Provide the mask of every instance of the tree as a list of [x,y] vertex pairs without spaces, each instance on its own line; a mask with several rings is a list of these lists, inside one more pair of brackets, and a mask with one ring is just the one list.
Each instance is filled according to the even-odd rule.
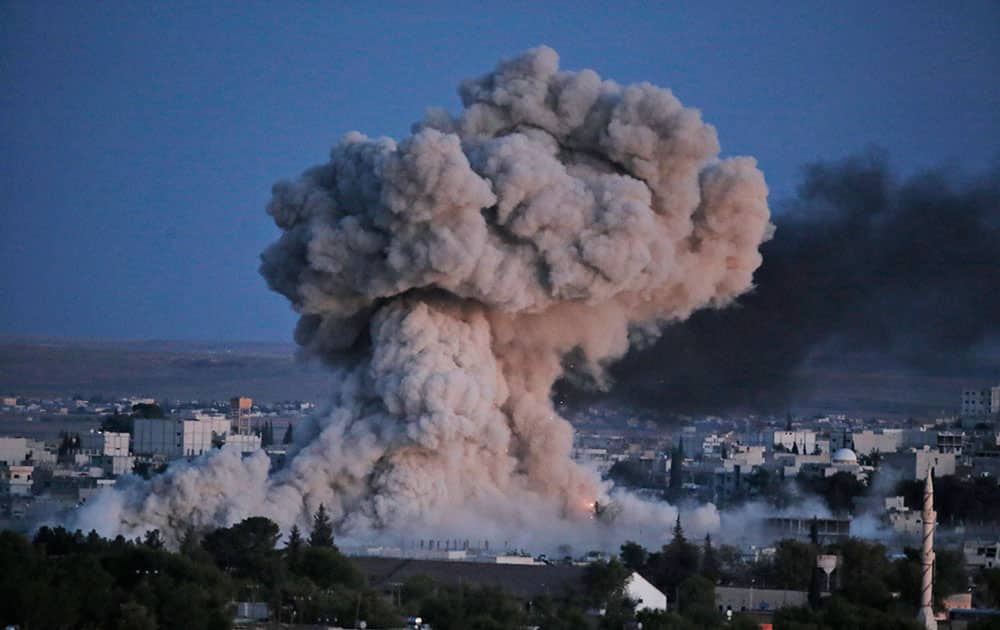
[[774,558],[774,572],[777,585],[783,588],[793,590],[803,590],[808,586],[812,572],[816,565],[815,550],[811,545],[790,539],[778,541]]
[[977,578],[976,583],[980,588],[977,592],[983,599],[987,605],[993,608],[1000,608],[1000,567],[996,568],[982,569]]
[[695,622],[699,627],[706,628],[714,627],[718,622],[720,616],[715,605],[715,586],[711,581],[699,575],[692,575],[685,578],[677,587],[678,597],[676,604],[681,615]]
[[289,558],[294,558],[299,554],[302,548],[303,544],[301,533],[297,525],[293,525],[289,533],[289,536],[286,547],[286,553]]
[[720,576],[720,568],[718,559],[715,551],[712,545],[710,534],[706,534],[701,559],[701,575],[715,584]]
[[626,580],[632,572],[615,558],[608,562],[598,561],[588,564],[584,569],[582,580],[589,599],[592,604],[599,606],[607,603],[614,599],[623,597]]
[[664,546],[655,559],[651,558],[650,563],[653,567],[653,583],[669,597],[673,596],[676,602],[677,588],[682,581],[699,571],[699,548],[687,541],[684,535],[680,520],[678,515],[671,542]]
[[163,549],[164,545],[160,533],[159,529],[154,529],[146,532],[142,542],[142,544],[152,549],[157,549],[155,550]]
[[271,425],[269,421],[263,425],[261,432],[261,447],[267,447],[273,445],[273,430]]
[[649,478],[649,474],[647,470],[640,462],[634,460],[626,459],[614,463],[608,472],[608,477],[618,485],[634,487],[643,487],[648,485]]
[[313,528],[309,538],[309,545],[313,547],[334,547],[334,542],[333,527],[326,511],[325,506],[321,504],[314,516],[313,523]]
[[292,567],[293,571],[309,579],[320,588],[331,588],[338,585],[350,588],[360,588],[364,586],[364,576],[348,558],[332,547],[308,547],[302,551],[301,558],[297,565]]
[[623,565],[633,571],[638,571],[644,567],[648,558],[648,553],[646,549],[636,542],[630,541],[626,541],[620,548],[620,558]]
[[289,423],[284,434],[282,442],[286,445],[293,443],[293,424]]
[[134,419],[131,415],[125,414],[121,414],[117,412],[103,418],[100,430],[110,432],[129,433],[133,433],[134,427]]
[[679,438],[676,446],[673,450],[671,457],[669,488],[671,496],[675,497],[679,496],[683,485],[683,461],[684,457],[683,450],[683,438]]
[[132,406],[133,416],[137,418],[149,419],[164,418],[164,413],[162,408],[158,404],[139,403]]
[[233,571],[236,575],[269,582],[274,576],[276,561],[275,545],[280,536],[280,531],[277,524],[264,517],[250,517],[229,528],[220,528],[206,535],[202,542],[202,546],[221,568]]

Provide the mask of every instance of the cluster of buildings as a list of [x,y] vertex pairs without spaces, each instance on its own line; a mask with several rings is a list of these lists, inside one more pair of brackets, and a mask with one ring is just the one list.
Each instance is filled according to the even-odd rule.
[[[224,404],[202,406],[194,402],[174,405],[163,417],[145,417],[132,411],[140,408],[162,410],[152,398],[129,398],[106,402],[81,399],[26,400],[5,396],[0,413],[0,528],[26,526],[30,516],[44,516],[75,507],[85,502],[103,487],[113,485],[119,476],[132,473],[147,475],[160,471],[172,460],[196,457],[212,449],[233,444],[246,454],[263,448],[279,465],[285,456],[284,430],[312,405],[292,402],[275,405],[255,405],[251,398],[237,397]],[[58,433],[19,435],[25,427],[35,428],[67,414],[80,415],[78,420],[57,422]],[[125,424],[112,430],[101,430],[101,418],[125,420]],[[273,435],[276,424],[279,431],[274,444],[262,445],[262,429],[266,426],[268,435]]]
[[[902,497],[886,496],[899,481],[923,481],[932,468],[936,477],[955,475],[967,478],[988,478],[1000,484],[1000,386],[962,390],[958,414],[927,421],[899,421],[834,414],[804,418],[751,416],[739,418],[706,417],[691,421],[679,427],[648,427],[644,421],[635,422],[630,429],[592,422],[601,409],[590,409],[577,433],[573,457],[611,476],[627,465],[633,480],[635,470],[644,471],[639,492],[712,502],[721,507],[772,497],[768,496],[788,480],[822,480],[846,473],[862,485],[878,482],[878,499],[865,501],[861,509],[878,522],[882,535],[912,540],[920,535],[923,525],[919,510],[908,509]],[[763,529],[777,537],[807,537],[817,515],[822,539],[851,536],[851,522],[861,514],[817,514],[813,506],[805,513],[794,513],[802,497],[796,497],[780,515],[772,515]],[[989,562],[990,544],[973,541],[971,547],[987,549],[978,561],[970,556],[970,564]]]

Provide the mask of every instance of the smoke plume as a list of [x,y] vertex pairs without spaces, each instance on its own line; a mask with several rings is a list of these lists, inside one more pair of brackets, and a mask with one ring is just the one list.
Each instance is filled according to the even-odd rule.
[[876,355],[889,365],[928,373],[968,373],[982,347],[1000,337],[1000,175],[965,179],[945,171],[928,172],[901,183],[893,179],[884,154],[875,151],[837,163],[809,166],[798,196],[778,213],[775,238],[763,246],[764,264],[755,276],[756,288],[728,310],[702,310],[682,324],[668,327],[655,346],[632,353],[610,370],[617,385],[611,394],[676,411],[717,412],[735,409],[780,410],[808,385],[796,376],[796,369],[818,356],[832,361],[863,354]]
[[[294,335],[304,353],[327,362],[335,374],[336,388],[325,409],[296,428],[296,443],[284,468],[270,474],[263,453],[244,459],[229,449],[174,468],[150,484],[134,482],[102,496],[81,514],[81,526],[108,525],[128,533],[155,527],[174,532],[182,524],[200,528],[231,523],[254,513],[269,516],[286,528],[325,504],[343,535],[360,537],[395,531],[517,536],[558,541],[603,527],[594,517],[594,502],[614,502],[619,526],[662,535],[677,514],[669,505],[648,503],[613,489],[594,472],[570,459],[573,429],[553,408],[550,389],[571,362],[574,379],[601,385],[607,368],[634,344],[651,341],[665,324],[684,320],[698,309],[724,307],[749,289],[762,257],[757,249],[771,234],[766,186],[753,158],[720,159],[716,131],[669,91],[646,83],[621,86],[590,71],[560,72],[556,52],[542,46],[499,64],[492,73],[460,84],[463,111],[457,116],[434,110],[402,141],[350,133],[332,150],[330,160],[276,186],[267,211],[284,234],[262,254],[261,275],[301,316]],[[700,509],[686,525],[696,532],[718,527],[718,515],[711,507]]]

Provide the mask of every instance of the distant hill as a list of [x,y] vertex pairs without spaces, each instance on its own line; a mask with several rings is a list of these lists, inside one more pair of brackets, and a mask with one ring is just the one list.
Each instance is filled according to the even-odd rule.
[[179,399],[223,399],[238,393],[266,401],[293,400],[319,400],[325,398],[331,385],[330,374],[315,363],[307,363],[296,359],[294,345],[287,343],[243,343],[188,341],[115,341],[0,337],[0,392],[28,396],[50,396],[75,394],[113,396],[138,395]]
[[[0,336],[0,393],[30,396],[64,396],[72,394],[114,396],[136,395],[187,400],[217,400],[241,393],[263,401],[298,400],[320,401],[326,399],[333,382],[330,373],[315,362],[304,362],[296,358],[294,344],[273,342],[145,341],[112,341]],[[799,414],[842,412],[900,417],[946,415],[957,411],[962,386],[981,387],[1000,383],[1000,367],[994,354],[978,362],[975,369],[923,375],[861,355],[857,356],[819,357],[798,370],[795,378],[803,385],[788,408]],[[629,404],[630,400],[628,384],[620,383],[608,394],[586,394],[586,400],[607,397]],[[670,385],[663,384],[662,411],[669,415]]]

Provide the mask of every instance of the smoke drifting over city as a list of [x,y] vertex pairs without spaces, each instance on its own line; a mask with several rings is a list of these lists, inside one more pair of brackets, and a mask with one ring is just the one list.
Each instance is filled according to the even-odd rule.
[[901,367],[943,373],[969,370],[983,344],[996,343],[1000,330],[1000,179],[995,171],[987,177],[963,179],[943,171],[923,174],[901,183],[894,179],[884,155],[876,151],[833,164],[818,164],[808,168],[798,196],[776,216],[776,237],[762,247],[764,264],[755,276],[756,288],[730,309],[701,311],[682,324],[668,327],[654,347],[632,353],[612,368],[612,396],[643,401],[668,411],[717,413],[728,410],[782,410],[808,385],[796,377],[796,369],[816,354],[842,358],[849,353],[877,354]]
[[[652,342],[664,326],[685,320],[698,310],[725,308],[753,286],[753,274],[763,261],[758,247],[772,235],[764,178],[751,157],[721,159],[715,130],[666,90],[645,83],[623,87],[590,71],[560,72],[556,52],[543,46],[501,63],[494,72],[460,85],[464,111],[456,116],[433,110],[402,142],[350,133],[332,151],[330,161],[276,186],[268,211],[284,235],[262,255],[261,272],[272,289],[287,297],[301,317],[294,336],[305,352],[330,364],[335,382],[326,408],[298,426],[287,466],[271,474],[263,452],[244,458],[229,449],[176,467],[151,482],[134,482],[98,496],[79,513],[76,527],[131,535],[157,527],[174,543],[184,529],[227,525],[251,515],[267,515],[287,530],[324,504],[343,535],[363,537],[389,532],[506,538],[541,543],[612,536],[603,521],[615,512],[615,539],[657,537],[670,528],[677,512],[665,503],[648,503],[610,487],[597,473],[571,460],[573,429],[553,408],[550,389],[569,367],[575,380],[604,385],[607,366],[624,356],[632,345]],[[708,505],[684,520],[694,533],[718,528],[718,514]],[[615,507],[595,520],[594,502]]]

